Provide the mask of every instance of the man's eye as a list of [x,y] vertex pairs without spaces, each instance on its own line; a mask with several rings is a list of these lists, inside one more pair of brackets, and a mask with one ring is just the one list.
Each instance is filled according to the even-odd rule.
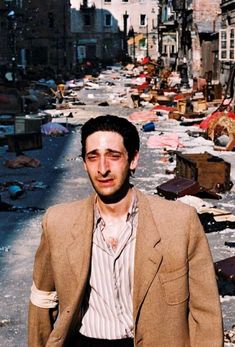
[[88,156],[87,154],[87,159],[90,160],[95,160],[97,157],[97,155],[93,154],[89,154]]
[[120,154],[118,153],[110,153],[109,156],[110,158],[115,159],[119,159],[120,158]]

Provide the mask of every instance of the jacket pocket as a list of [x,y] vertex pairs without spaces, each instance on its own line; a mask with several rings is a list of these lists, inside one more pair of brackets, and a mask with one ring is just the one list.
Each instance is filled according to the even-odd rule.
[[188,272],[188,267],[186,264],[185,266],[177,270],[171,272],[159,274],[160,281],[163,289],[163,291],[167,304],[172,305],[176,305],[181,303],[187,300],[189,296]]

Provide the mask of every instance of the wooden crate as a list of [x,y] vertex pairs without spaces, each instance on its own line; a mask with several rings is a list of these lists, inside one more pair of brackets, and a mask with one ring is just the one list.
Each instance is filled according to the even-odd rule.
[[15,133],[30,133],[35,132],[33,133],[40,132],[41,130],[41,125],[47,123],[51,121],[51,116],[49,115],[41,116],[29,116],[31,117],[23,116],[16,116],[15,119],[14,129],[15,127]]
[[179,112],[180,111],[170,111],[168,115],[168,118],[171,119],[180,120],[184,114]]
[[177,104],[177,109],[179,113],[185,114],[186,112],[186,101],[184,100],[179,100]]
[[19,153],[23,151],[29,150],[40,149],[42,148],[42,134],[40,133],[24,133],[20,134],[16,134],[6,135],[8,143],[8,149],[10,152],[14,152]]
[[208,108],[206,100],[194,100],[196,101],[192,101],[193,107],[193,111],[196,112],[202,112],[207,110]]
[[214,192],[224,192],[230,190],[231,186],[230,177],[230,171],[231,167],[230,163],[226,162],[222,159],[218,157],[212,155],[206,152],[204,153],[197,153],[183,154],[178,152],[176,155],[176,175],[197,181],[200,185],[200,186],[205,188]]

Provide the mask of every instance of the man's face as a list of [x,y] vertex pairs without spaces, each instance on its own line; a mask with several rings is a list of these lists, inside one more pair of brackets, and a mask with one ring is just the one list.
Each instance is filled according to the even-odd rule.
[[138,163],[138,151],[131,162],[128,161],[128,154],[123,142],[123,139],[121,135],[117,133],[109,131],[97,131],[87,137],[86,142],[84,167],[90,178],[92,184],[95,190],[100,197],[109,198],[116,195],[121,194],[123,189],[125,189],[126,184],[129,180],[129,170],[135,170]]

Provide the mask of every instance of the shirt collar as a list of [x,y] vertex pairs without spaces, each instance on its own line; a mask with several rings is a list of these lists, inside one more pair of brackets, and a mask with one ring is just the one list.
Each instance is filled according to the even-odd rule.
[[[133,192],[132,201],[127,214],[126,222],[127,222],[134,218],[134,217],[138,211],[138,204],[137,206],[138,200],[135,192],[133,189]],[[95,197],[94,214],[94,230],[95,230],[100,222],[102,222],[103,225],[105,225],[105,223],[102,217],[98,207],[97,200],[97,196]]]

